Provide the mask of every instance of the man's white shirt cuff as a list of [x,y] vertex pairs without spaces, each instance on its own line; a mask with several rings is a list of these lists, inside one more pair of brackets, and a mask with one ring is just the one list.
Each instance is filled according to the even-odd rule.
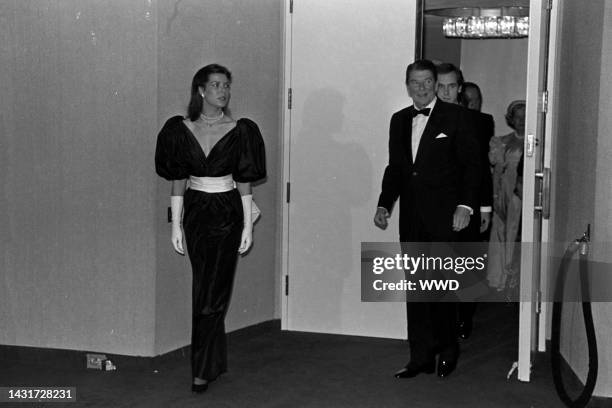
[[474,212],[472,208],[466,205],[459,205],[456,207],[460,207],[468,209],[470,213],[470,215],[473,215]]

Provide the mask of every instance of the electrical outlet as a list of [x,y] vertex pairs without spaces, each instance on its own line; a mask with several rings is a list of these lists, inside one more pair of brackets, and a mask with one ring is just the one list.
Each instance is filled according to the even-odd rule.
[[86,368],[89,369],[93,369],[102,370],[103,368],[104,361],[108,359],[107,358],[106,355],[102,354],[87,353],[86,356]]

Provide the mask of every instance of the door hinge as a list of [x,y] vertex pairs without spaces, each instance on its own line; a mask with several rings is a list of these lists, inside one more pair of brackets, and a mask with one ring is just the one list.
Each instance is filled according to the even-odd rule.
[[287,275],[285,275],[285,296],[288,296],[289,290],[289,276]]
[[291,186],[290,182],[287,182],[286,185],[286,202],[289,203],[290,203],[290,190]]
[[546,10],[551,10],[553,6],[553,0],[548,0],[546,6]]
[[292,88],[289,88],[288,91],[288,109],[292,109]]
[[535,309],[536,314],[540,314],[541,310],[542,294],[542,292],[541,291],[537,291],[536,294],[536,311]]
[[540,112],[544,113],[548,112],[548,91],[546,90],[547,91],[543,91],[541,95],[541,105]]
[[292,0],[290,0],[290,6],[289,11],[292,15],[293,11],[293,7],[294,1]]

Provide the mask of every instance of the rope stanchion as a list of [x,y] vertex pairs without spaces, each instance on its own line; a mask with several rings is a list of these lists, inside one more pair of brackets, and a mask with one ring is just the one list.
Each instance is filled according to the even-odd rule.
[[[592,396],[596,383],[598,371],[598,351],[590,301],[586,301],[589,297],[588,254],[589,228],[583,236],[570,244],[566,250],[561,262],[556,283],[552,317],[551,350],[551,358],[553,379],[558,395],[568,408],[582,408],[586,407]],[[573,256],[580,248],[579,269],[582,300],[582,308],[587,338],[589,366],[586,382],[582,391],[576,399],[572,399],[568,394],[563,383],[561,368],[562,355],[560,351],[561,321],[564,299],[563,294],[568,268]]]

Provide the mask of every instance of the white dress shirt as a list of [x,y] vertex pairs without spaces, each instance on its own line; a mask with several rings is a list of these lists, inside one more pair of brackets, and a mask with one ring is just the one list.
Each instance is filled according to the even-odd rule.
[[[433,97],[435,98],[426,106],[420,109],[430,108],[429,117],[422,114],[415,116],[412,120],[412,153],[413,163],[415,162],[421,137],[429,119],[433,112],[437,99],[437,97]],[[468,209],[471,216],[473,213],[473,209],[467,205],[459,204],[458,207],[462,207]]]
[[429,117],[422,114],[415,116],[412,120],[412,153],[413,163],[415,161],[421,137],[427,124],[428,120],[432,113],[438,97],[434,97],[434,99],[426,106],[421,109],[430,108]]

